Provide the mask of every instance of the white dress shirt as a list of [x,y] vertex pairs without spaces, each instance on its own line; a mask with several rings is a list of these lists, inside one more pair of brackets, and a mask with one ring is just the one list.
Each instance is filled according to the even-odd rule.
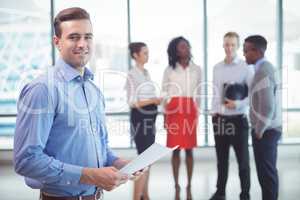
[[132,106],[137,102],[142,100],[146,100],[157,97],[156,92],[156,88],[154,83],[151,79],[149,72],[145,69],[143,70],[139,69],[136,65],[128,72],[127,81],[126,79],[125,89],[127,92],[127,101],[130,106]]
[[214,114],[231,115],[248,114],[249,102],[248,96],[242,100],[235,100],[236,108],[234,109],[229,109],[224,106],[223,97],[223,89],[225,83],[229,84],[238,83],[243,84],[243,83],[247,84],[248,88],[248,93],[254,76],[254,71],[253,67],[247,65],[245,61],[236,57],[232,63],[228,64],[223,61],[220,62],[215,65],[213,71],[213,93],[211,113]]
[[164,104],[168,103],[172,97],[193,97],[196,102],[197,102],[199,108],[200,104],[201,86],[201,68],[193,63],[194,62],[190,62],[188,66],[184,69],[178,62],[176,65],[175,69],[174,69],[170,66],[167,67],[164,72],[162,86],[162,95],[164,98]]

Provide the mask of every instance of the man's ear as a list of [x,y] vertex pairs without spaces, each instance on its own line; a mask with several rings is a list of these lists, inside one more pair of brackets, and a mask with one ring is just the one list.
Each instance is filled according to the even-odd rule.
[[60,38],[55,35],[53,37],[53,42],[57,49],[60,51]]
[[133,58],[136,59],[137,59],[138,55],[137,53],[133,53]]

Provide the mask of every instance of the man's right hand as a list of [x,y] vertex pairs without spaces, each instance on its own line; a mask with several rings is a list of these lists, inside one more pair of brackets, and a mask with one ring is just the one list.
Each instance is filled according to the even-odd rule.
[[107,191],[110,191],[114,189],[120,185],[126,183],[129,179],[128,175],[121,174],[115,167],[105,167],[101,168],[84,168],[81,175],[80,182],[86,184],[94,185],[103,189]]
[[154,98],[153,100],[155,105],[160,105],[163,99],[164,98],[159,97],[161,98]]

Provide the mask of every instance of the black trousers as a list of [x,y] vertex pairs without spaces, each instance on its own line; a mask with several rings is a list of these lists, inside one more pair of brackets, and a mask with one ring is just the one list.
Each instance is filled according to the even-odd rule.
[[265,131],[262,138],[259,141],[255,136],[255,132],[256,131],[252,130],[252,134],[253,148],[256,166],[258,179],[262,190],[262,200],[277,200],[278,198],[279,183],[278,178],[278,174],[276,165],[277,159],[277,143],[281,136],[281,131],[273,129]]
[[139,108],[132,108],[130,112],[130,126],[131,136],[133,139],[135,143],[137,150],[138,154],[140,154],[153,144],[155,141],[155,134],[156,132],[155,125],[157,114],[157,106],[152,104]]
[[228,177],[229,157],[229,152],[230,146],[234,146],[233,147],[238,163],[239,169],[239,174],[241,186],[241,190],[240,197],[249,197],[250,183],[249,151],[248,147],[249,127],[247,118],[243,115],[225,116],[217,115],[212,118],[214,133],[216,156],[217,154],[217,167],[218,171],[217,186],[217,193],[221,195],[225,195],[226,185]]

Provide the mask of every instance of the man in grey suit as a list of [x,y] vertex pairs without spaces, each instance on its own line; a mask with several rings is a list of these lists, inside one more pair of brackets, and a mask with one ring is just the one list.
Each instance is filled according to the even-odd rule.
[[273,65],[263,56],[267,48],[267,42],[265,38],[259,35],[254,35],[246,38],[244,44],[244,55],[248,64],[253,64],[255,69],[255,75],[250,90],[250,119],[252,127],[252,140],[255,160],[258,178],[262,189],[262,200],[277,200],[278,196],[278,176],[276,164],[277,158],[277,144],[282,132],[282,127],[280,105],[280,97],[278,89],[278,80]]

